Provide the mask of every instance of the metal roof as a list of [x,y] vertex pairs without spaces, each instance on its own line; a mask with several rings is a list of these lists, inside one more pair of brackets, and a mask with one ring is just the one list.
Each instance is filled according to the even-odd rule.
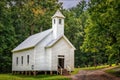
[[52,29],[50,29],[45,31],[32,35],[22,42],[22,43],[12,50],[12,52],[19,51],[20,50],[27,49],[33,47],[37,44],[49,34],[52,32]]

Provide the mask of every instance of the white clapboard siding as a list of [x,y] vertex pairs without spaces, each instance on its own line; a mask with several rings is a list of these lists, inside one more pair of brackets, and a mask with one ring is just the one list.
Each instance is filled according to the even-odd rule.
[[[74,65],[70,63],[73,62],[74,62],[74,58],[73,58],[74,56],[74,54],[73,52],[71,52],[72,48],[66,41],[64,38],[60,39],[52,48],[52,70],[57,70],[58,62],[58,55],[64,55],[65,56],[64,61],[64,67],[67,67],[65,66],[70,65],[72,68],[73,66]],[[73,55],[70,55],[72,54],[73,54]],[[71,56],[73,56],[72,58]]]
[[52,39],[53,36],[51,35],[53,34],[49,35],[43,40],[35,47],[36,52],[35,55],[35,69],[38,70],[50,70],[50,65],[49,65],[51,60],[50,59],[50,54],[51,56],[50,52],[49,54],[50,50],[46,50],[45,46],[51,41],[52,41],[53,37]]
[[71,62],[70,63],[70,67],[73,72],[74,68],[74,49],[71,49],[70,54]]
[[[13,53],[12,62],[12,71],[29,71],[30,70],[31,72],[32,68],[31,70],[31,65],[33,65],[35,60],[34,59],[34,49],[32,48],[33,49],[22,50],[24,51],[15,52]],[[29,64],[27,64],[27,55],[29,55]],[[23,56],[23,66],[21,63],[21,56]],[[16,63],[16,59],[18,56],[18,66]]]

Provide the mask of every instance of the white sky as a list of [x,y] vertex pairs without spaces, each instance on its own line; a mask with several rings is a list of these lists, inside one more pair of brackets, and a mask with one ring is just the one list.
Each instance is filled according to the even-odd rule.
[[59,0],[59,2],[63,2],[63,6],[62,4],[63,8],[67,9],[75,6],[77,5],[75,4],[77,4],[81,1],[79,0]]
[[[67,9],[75,6],[82,0],[59,0],[59,2],[63,2],[63,6],[62,4],[63,8]],[[87,2],[89,1],[87,0],[86,0]]]

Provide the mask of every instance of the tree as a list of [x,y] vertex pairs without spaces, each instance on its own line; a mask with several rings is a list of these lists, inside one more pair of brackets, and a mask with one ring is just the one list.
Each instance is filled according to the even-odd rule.
[[[43,0],[22,0],[18,1],[20,0],[16,1],[16,0],[14,1],[15,5],[14,3],[13,5],[13,0],[10,2],[11,6],[12,14],[13,21],[13,25],[15,28],[16,34],[17,32],[18,36],[18,39],[19,37],[22,42],[27,36],[28,38],[28,36],[33,34],[47,29],[51,27],[49,26],[47,25],[51,25],[51,17],[52,15],[60,6],[56,0],[47,0],[49,1]],[[22,34],[22,35],[20,35],[18,34]],[[24,35],[24,37],[22,36],[23,35]]]
[[14,46],[14,42],[16,42],[15,35],[14,27],[12,26],[11,15],[11,11],[7,6],[7,0],[4,0],[0,1],[0,72],[10,72],[11,70],[11,62],[12,57],[11,54],[12,56],[11,51],[12,50]]
[[72,8],[68,10],[65,10],[64,13],[66,18],[65,19],[65,34],[70,41],[72,42],[76,49],[75,52],[75,65],[76,67],[81,66],[83,67],[84,66],[88,64],[87,62],[88,60],[87,58],[88,54],[86,54],[80,50],[80,45],[82,45],[84,38],[84,28],[86,24],[85,25],[87,17],[86,15],[87,15],[86,9],[85,11],[86,6],[86,2],[83,0],[77,5],[77,6]]
[[103,56],[105,57],[106,55],[110,58],[108,58],[110,62],[111,63],[120,62],[120,45],[119,47],[120,41],[119,42],[120,36],[120,30],[119,26],[120,24],[120,20],[119,22],[120,17],[118,16],[120,11],[119,9],[120,1],[116,0],[91,0],[89,4],[89,9],[88,9],[90,17],[89,18],[87,21],[88,25],[86,25],[85,32],[85,36],[83,44],[81,48],[83,51],[88,52],[101,54],[101,52],[107,53]]

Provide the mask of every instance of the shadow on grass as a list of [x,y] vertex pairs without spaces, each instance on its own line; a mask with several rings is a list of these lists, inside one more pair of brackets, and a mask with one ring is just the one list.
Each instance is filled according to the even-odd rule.
[[117,77],[120,77],[120,66],[109,70],[104,71],[106,72],[113,75]]

